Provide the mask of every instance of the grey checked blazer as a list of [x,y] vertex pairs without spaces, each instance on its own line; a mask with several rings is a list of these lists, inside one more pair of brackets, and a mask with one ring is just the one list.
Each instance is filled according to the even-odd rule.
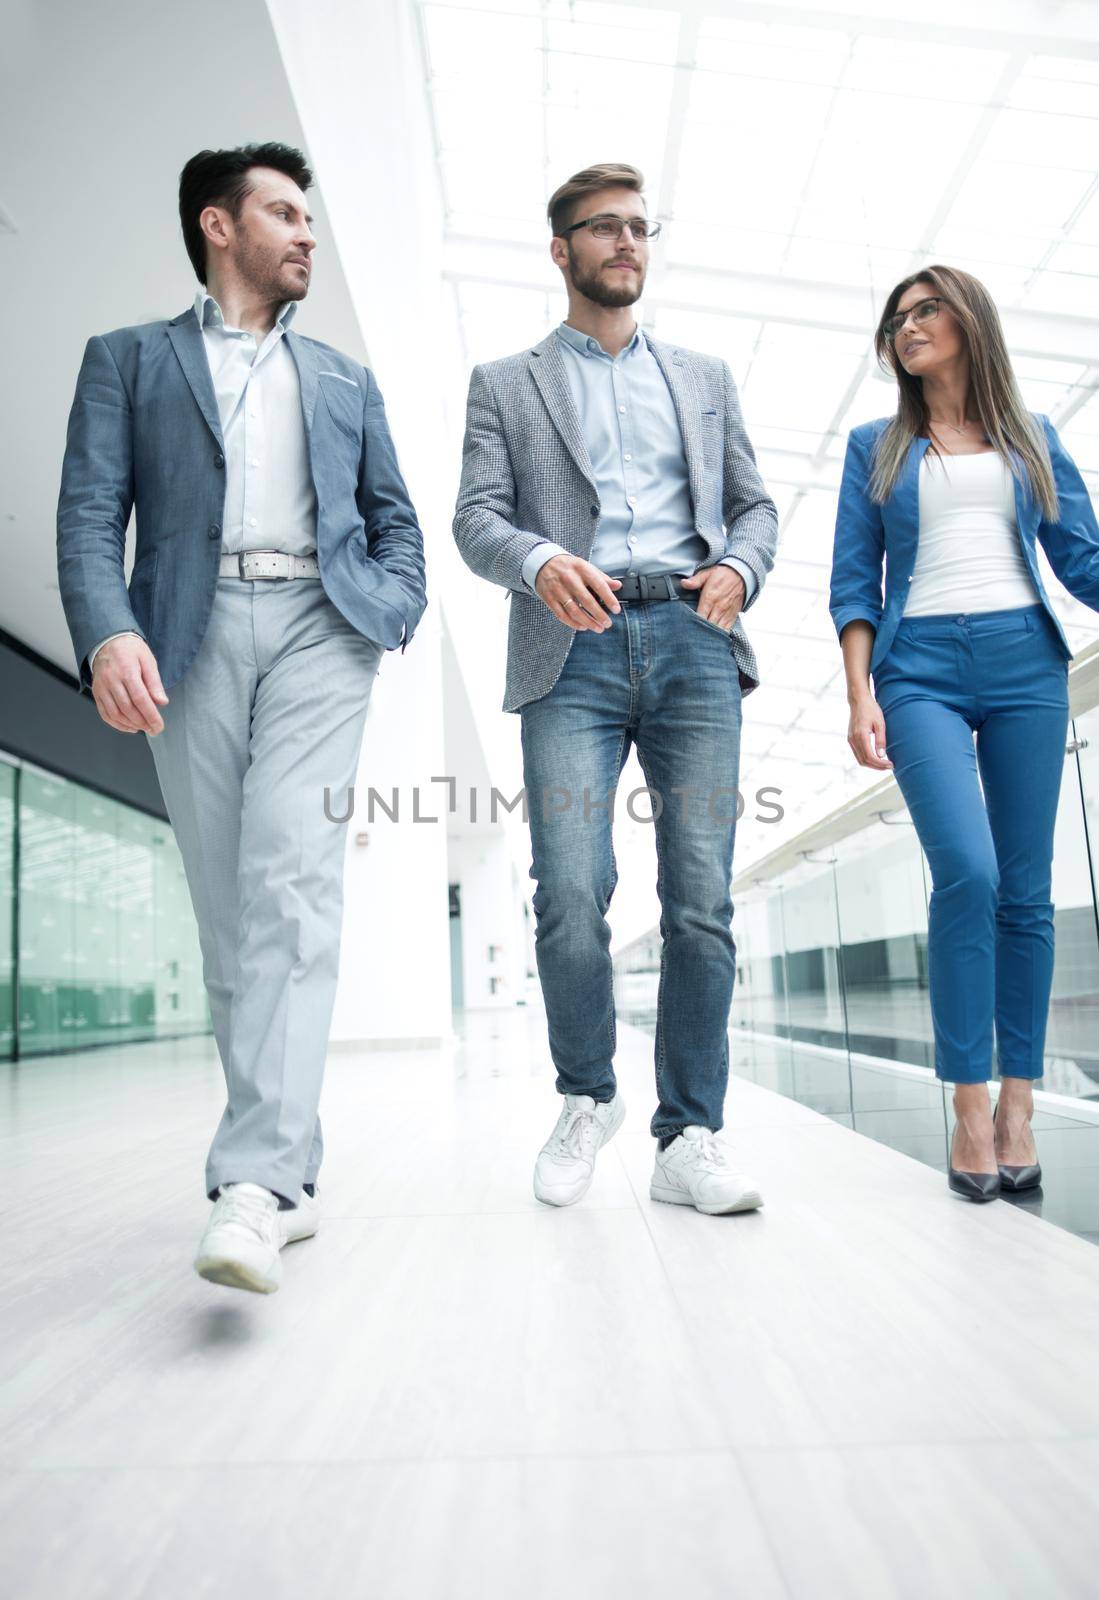
[[[575,635],[522,581],[523,560],[542,539],[549,539],[588,560],[600,518],[597,489],[555,332],[534,348],[475,368],[471,375],[461,481],[453,530],[461,554],[473,572],[512,591],[504,710],[514,711],[548,693],[558,680]],[[777,513],[762,483],[743,422],[734,380],[725,361],[649,340],[673,396],[684,442],[696,529],[707,545],[706,568],[729,554],[746,563],[757,577],[756,599],[773,562],[777,541]],[[739,616],[730,636],[744,694],[759,684],[756,659]]]

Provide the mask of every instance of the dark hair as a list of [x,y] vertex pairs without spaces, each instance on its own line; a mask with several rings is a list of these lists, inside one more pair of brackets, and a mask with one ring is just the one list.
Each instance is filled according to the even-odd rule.
[[623,187],[642,194],[644,182],[643,175],[636,167],[623,163],[601,163],[578,172],[555,190],[547,205],[547,215],[553,236],[559,236],[573,220],[579,201],[592,194],[611,187]]
[[185,246],[199,282],[206,283],[206,241],[198,220],[202,212],[209,205],[223,206],[237,220],[244,200],[251,191],[249,172],[256,167],[270,168],[285,174],[304,192],[313,184],[313,175],[301,151],[277,142],[269,142],[222,150],[203,150],[188,160],[181,173],[179,187],[179,211]]

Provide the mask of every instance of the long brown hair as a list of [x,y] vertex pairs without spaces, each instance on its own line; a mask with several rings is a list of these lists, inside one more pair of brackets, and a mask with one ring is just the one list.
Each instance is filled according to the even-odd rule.
[[[930,435],[928,409],[924,399],[922,379],[906,373],[885,330],[903,295],[915,285],[926,282],[951,310],[959,324],[969,357],[971,402],[990,442],[1012,471],[1027,487],[1049,521],[1058,515],[1057,489],[1044,436],[1024,405],[1014,376],[997,308],[984,285],[969,273],[942,265],[929,265],[895,285],[885,303],[873,342],[879,363],[897,379],[898,412],[881,435],[875,453],[870,487],[872,498],[882,504],[895,490],[913,439]],[[938,452],[932,438],[929,449]]]

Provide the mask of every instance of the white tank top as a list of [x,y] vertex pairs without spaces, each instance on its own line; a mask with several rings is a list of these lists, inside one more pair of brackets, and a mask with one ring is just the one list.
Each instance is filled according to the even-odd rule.
[[973,455],[924,455],[919,478],[919,537],[916,561],[903,616],[992,611],[1033,605],[1039,598],[1024,559],[1017,525],[1013,477],[1008,466],[995,450]]

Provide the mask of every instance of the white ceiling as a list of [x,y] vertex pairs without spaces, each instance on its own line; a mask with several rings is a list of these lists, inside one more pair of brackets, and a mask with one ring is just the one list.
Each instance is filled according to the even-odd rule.
[[[548,259],[544,199],[566,175],[597,160],[625,159],[645,171],[651,213],[666,222],[643,304],[643,323],[662,338],[725,356],[735,374],[762,470],[782,514],[777,566],[748,623],[765,679],[745,710],[743,789],[779,784],[788,813],[780,828],[742,825],[738,854],[758,855],[875,778],[850,762],[840,659],[826,604],[838,476],[848,428],[894,409],[893,386],[874,367],[870,341],[879,306],[892,284],[919,264],[941,259],[980,275],[999,301],[1027,405],[1050,414],[1099,498],[1099,6],[876,4],[864,19],[805,5],[588,3],[570,0],[419,0],[423,59],[445,206],[444,267],[468,365],[535,343],[565,312],[559,277]],[[1049,573],[1050,590],[1076,649],[1099,637],[1099,616],[1066,595]]]

